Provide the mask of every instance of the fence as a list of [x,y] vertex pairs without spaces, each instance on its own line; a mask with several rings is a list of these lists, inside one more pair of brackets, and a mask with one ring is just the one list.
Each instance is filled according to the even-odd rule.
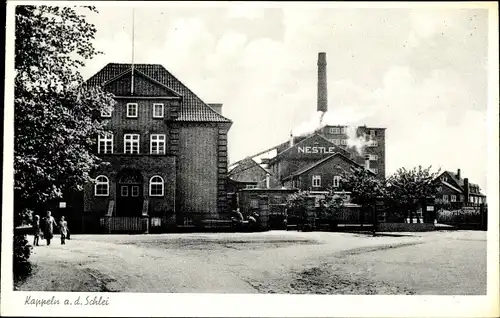
[[442,208],[437,211],[436,216],[437,223],[449,225],[454,226],[461,229],[468,229],[487,230],[487,206],[483,204],[477,204],[467,203],[460,206],[447,206],[447,208]]
[[143,233],[148,231],[148,224],[149,220],[148,218],[134,217],[101,217],[100,222],[101,228],[108,233]]

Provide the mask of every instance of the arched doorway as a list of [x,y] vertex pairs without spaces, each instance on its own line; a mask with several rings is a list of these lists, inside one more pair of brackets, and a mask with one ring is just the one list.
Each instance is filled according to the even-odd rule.
[[141,216],[142,212],[143,198],[143,177],[138,169],[125,168],[119,172],[116,179],[117,183],[116,196],[117,200],[116,205],[116,216],[131,217]]

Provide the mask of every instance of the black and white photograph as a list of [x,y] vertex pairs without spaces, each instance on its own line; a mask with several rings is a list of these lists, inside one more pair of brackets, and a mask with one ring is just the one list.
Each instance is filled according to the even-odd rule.
[[2,226],[2,315],[73,315],[204,316],[461,316],[494,317],[499,315],[498,188],[498,2],[405,3],[401,2],[256,2],[8,1],[6,30]]

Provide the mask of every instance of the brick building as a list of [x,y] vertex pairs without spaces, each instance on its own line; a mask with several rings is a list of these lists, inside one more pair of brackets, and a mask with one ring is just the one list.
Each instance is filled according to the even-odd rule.
[[[385,146],[386,129],[363,126],[355,127],[326,125],[309,134],[301,136],[290,136],[289,140],[264,151],[251,157],[263,165],[283,185],[287,187],[295,187],[305,190],[317,191],[327,188],[334,182],[334,178],[338,179],[342,171],[348,171],[361,167],[369,170],[378,178],[385,179]],[[328,112],[327,98],[326,53],[319,53],[318,60],[318,83],[317,112]],[[362,150],[352,146],[352,142],[347,142],[354,139],[362,146]],[[238,175],[238,171],[229,171],[234,176]]]
[[88,80],[86,85],[102,87],[106,91],[113,94],[116,104],[112,114],[101,114],[101,119],[106,121],[107,134],[99,136],[97,153],[106,163],[93,173],[94,183],[85,185],[83,221],[94,227],[97,221],[107,231],[147,231],[152,227],[163,229],[170,226],[182,225],[205,219],[216,219],[222,217],[227,209],[226,183],[227,169],[227,134],[233,122],[221,115],[221,104],[207,104],[162,66],[154,64],[118,64],[110,63]]
[[445,171],[438,176],[435,180],[439,183],[438,188],[438,193],[436,197],[441,199],[446,202],[449,202],[453,204],[467,203],[480,204],[486,203],[486,196],[481,193],[480,187],[476,184],[469,182],[469,178],[462,178],[461,171],[459,168],[456,173],[449,171]]

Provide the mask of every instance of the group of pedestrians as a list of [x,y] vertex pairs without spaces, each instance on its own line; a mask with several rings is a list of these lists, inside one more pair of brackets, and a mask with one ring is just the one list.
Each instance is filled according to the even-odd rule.
[[47,216],[41,220],[40,219],[39,215],[35,215],[33,220],[34,240],[34,246],[39,246],[39,241],[42,236],[47,242],[47,246],[49,246],[54,235],[54,229],[58,227],[61,237],[61,244],[64,246],[66,239],[70,239],[70,234],[67,222],[64,216],[61,216],[59,223],[56,223],[55,218],[51,215],[51,211],[47,211]]

